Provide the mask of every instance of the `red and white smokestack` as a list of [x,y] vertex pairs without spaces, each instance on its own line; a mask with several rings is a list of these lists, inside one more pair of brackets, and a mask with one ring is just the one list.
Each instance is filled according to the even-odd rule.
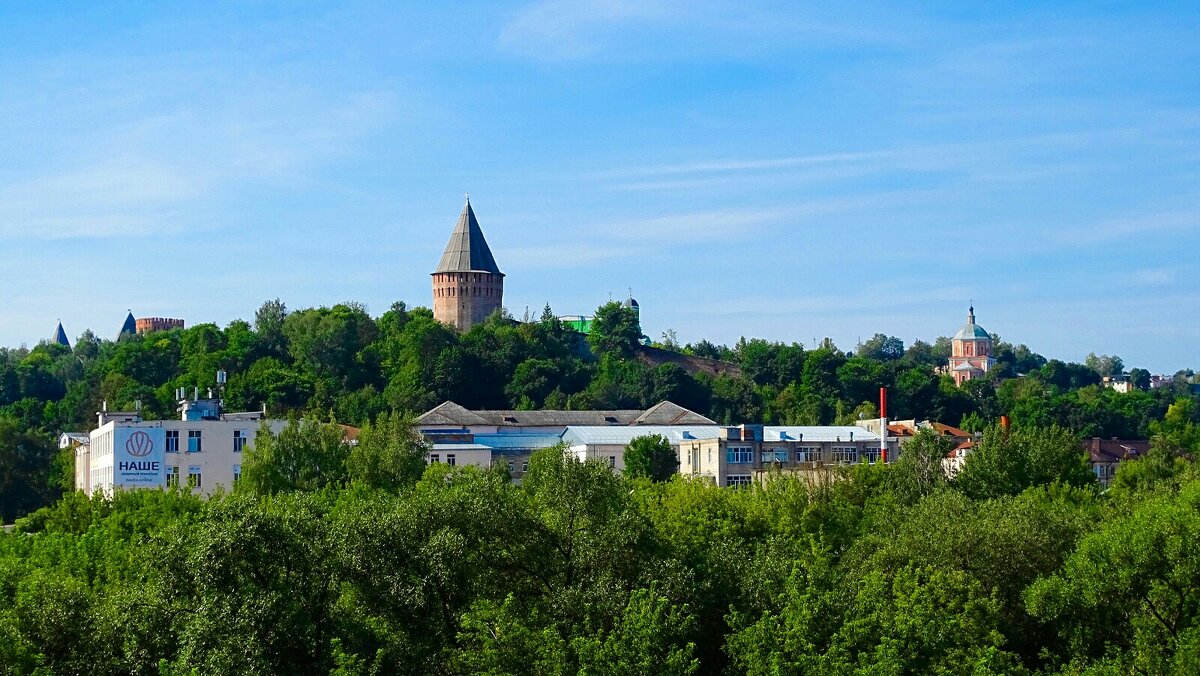
[[887,456],[888,450],[887,445],[888,429],[887,406],[887,391],[886,387],[880,387],[880,461],[885,463],[889,460]]

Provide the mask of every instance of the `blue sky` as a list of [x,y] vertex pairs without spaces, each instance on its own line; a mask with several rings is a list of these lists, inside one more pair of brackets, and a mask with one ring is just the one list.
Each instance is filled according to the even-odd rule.
[[86,329],[115,334],[125,314],[179,316],[191,323],[249,318],[263,300],[280,296],[292,309],[358,299],[377,315],[396,300],[428,306],[431,273],[468,191],[506,280],[506,304],[516,317],[550,303],[559,314],[586,313],[632,286],[650,336],[673,328],[682,340],[735,341],[741,335],[805,342],[828,336],[847,349],[876,332],[929,340],[957,330],[972,299],[986,329],[1052,357],[1081,361],[1088,352],[1111,353],[1156,372],[1200,367],[1200,262],[1200,3],[772,3],[549,0],[529,3],[129,3],[116,9],[85,3],[4,3],[0,11],[0,345],[32,344],[49,335],[59,317],[72,338]]

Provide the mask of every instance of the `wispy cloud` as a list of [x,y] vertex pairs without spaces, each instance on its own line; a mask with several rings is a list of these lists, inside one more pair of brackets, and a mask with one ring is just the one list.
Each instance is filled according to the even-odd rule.
[[129,113],[75,138],[76,148],[69,161],[73,166],[51,165],[29,156],[21,178],[0,183],[0,236],[45,239],[124,236],[171,232],[198,223],[200,204],[217,198],[217,193],[246,182],[304,183],[307,171],[340,154],[391,114],[391,101],[387,93],[363,92],[336,100],[314,96],[304,90],[277,83],[237,97],[191,97],[172,111],[146,114],[140,101],[130,101]]
[[629,218],[585,224],[568,233],[569,239],[532,245],[495,246],[498,254],[509,266],[531,268],[551,268],[657,255],[665,250],[678,251],[719,241],[739,241],[756,235],[795,212],[787,209],[725,209]]
[[593,53],[600,47],[595,31],[624,23],[666,18],[677,12],[672,3],[655,0],[542,0],[522,9],[502,30],[499,37],[500,46],[513,51],[546,57],[563,58],[579,57]]
[[[848,17],[841,6],[836,13],[819,6],[806,7],[799,15],[776,8],[751,6],[739,1],[717,0],[539,0],[522,8],[501,30],[498,41],[502,49],[540,60],[574,60],[599,55],[621,58],[654,53],[659,56],[710,55],[715,51],[732,55],[768,51],[794,51],[808,48],[845,49],[852,45],[899,45],[908,41],[908,35],[882,29],[877,17]],[[915,31],[917,21],[909,17],[910,32]],[[677,40],[664,39],[668,34]]]
[[[1200,231],[1200,207],[1178,211],[1158,212],[1149,212],[1136,215],[1119,217],[1064,229],[1052,233],[1052,238],[1059,243],[1077,245],[1095,245],[1121,240],[1183,231],[1196,232]],[[1200,199],[1195,199],[1196,203],[1200,204]]]

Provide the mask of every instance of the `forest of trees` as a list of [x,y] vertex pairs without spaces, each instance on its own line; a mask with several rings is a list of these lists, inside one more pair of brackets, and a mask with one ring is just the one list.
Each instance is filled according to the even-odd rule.
[[422,441],[405,418],[388,415],[363,429],[356,447],[342,444],[338,425],[297,419],[247,452],[243,478],[230,493],[203,500],[181,491],[134,491],[104,499],[75,493],[18,521],[15,532],[0,536],[0,674],[719,674],[1193,674],[1200,668],[1200,474],[1190,458],[1200,452],[1199,410],[1184,398],[1150,426],[1155,445],[1148,458],[1123,464],[1111,489],[1099,492],[1075,435],[1059,427],[991,427],[958,477],[942,473],[946,440],[923,430],[894,464],[833,468],[824,480],[807,482],[781,474],[752,489],[723,489],[677,476],[665,481],[614,474],[605,462],[580,462],[556,447],[537,452],[521,485],[512,484],[504,468],[424,466]]
[[828,424],[875,416],[878,387],[889,387],[892,418],[928,418],[980,431],[1006,413],[1016,425],[1060,425],[1084,437],[1147,438],[1150,422],[1161,418],[1172,401],[1189,395],[1190,370],[1179,373],[1176,387],[1120,394],[1099,386],[1102,373],[1125,368],[1118,357],[1092,355],[1084,365],[1048,360],[1023,345],[995,342],[996,368],[986,380],[971,381],[961,388],[934,369],[945,364],[950,349],[948,338],[905,346],[900,339],[879,334],[846,353],[827,340],[817,347],[744,338],[731,348],[704,341],[679,347],[669,331],[658,346],[737,365],[741,375],[692,374],[675,364],[650,366],[636,357],[641,328],[633,311],[613,302],[598,309],[593,333],[586,342],[562,326],[548,306],[539,319],[521,323],[499,314],[463,334],[435,321],[430,310],[397,304],[377,318],[355,303],[290,312],[280,300],[264,302],[251,322],[235,321],[223,328],[207,324],[108,341],[86,331],[70,349],[52,343],[0,351],[0,520],[7,521],[53,501],[71,481],[71,458],[56,454],[54,440],[61,431],[91,429],[103,401],[112,409],[132,409],[138,402],[146,419],[174,417],[176,388],[212,388],[218,368],[230,374],[224,394],[227,410],[255,410],[265,405],[273,417],[294,413],[358,426],[385,413],[420,413],[447,399],[470,408],[644,408],[666,399],[727,423]]

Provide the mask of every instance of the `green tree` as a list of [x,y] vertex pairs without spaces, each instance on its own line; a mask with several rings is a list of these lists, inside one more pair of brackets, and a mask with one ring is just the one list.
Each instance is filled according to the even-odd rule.
[[375,421],[362,427],[357,438],[346,459],[347,476],[352,483],[394,492],[416,483],[424,471],[428,444],[416,429],[412,419],[403,415],[383,413]]
[[1177,496],[1156,496],[1137,506],[1132,513],[1109,522],[1083,538],[1059,572],[1038,581],[1027,593],[1031,613],[1058,627],[1071,650],[1058,658],[1082,668],[1092,663],[1120,673],[1193,673],[1200,664],[1200,587],[1195,583],[1200,577],[1200,483],[1191,483]]
[[625,473],[632,477],[644,478],[658,482],[667,481],[678,472],[679,461],[676,454],[668,439],[661,435],[653,434],[636,437],[625,447],[624,456]]
[[955,484],[968,495],[978,499],[1007,495],[1015,495],[1030,487],[1059,483],[1079,487],[1095,487],[1095,476],[1091,471],[1087,456],[1078,438],[1067,430],[1057,426],[1045,428],[1031,427],[1004,428],[996,426],[986,432],[982,440],[967,457],[962,472],[955,478]]
[[613,355],[624,358],[632,357],[642,335],[637,313],[631,308],[626,307],[614,300],[598,308],[594,317],[588,337],[588,341],[593,351],[598,355]]
[[891,490],[902,503],[913,503],[946,485],[947,477],[943,462],[954,446],[954,441],[927,428],[921,428],[913,438],[905,443],[896,462],[889,467],[889,482]]
[[350,449],[341,426],[333,423],[319,423],[308,420],[301,420],[293,416],[276,436],[265,423],[259,430],[254,443],[244,454],[239,487],[254,494],[267,495],[283,492],[318,490],[325,487],[344,485],[347,477],[346,462]]
[[61,494],[61,480],[57,484],[51,470],[58,451],[46,436],[29,431],[20,421],[9,416],[0,415],[0,522],[11,523],[16,518],[47,504]]

